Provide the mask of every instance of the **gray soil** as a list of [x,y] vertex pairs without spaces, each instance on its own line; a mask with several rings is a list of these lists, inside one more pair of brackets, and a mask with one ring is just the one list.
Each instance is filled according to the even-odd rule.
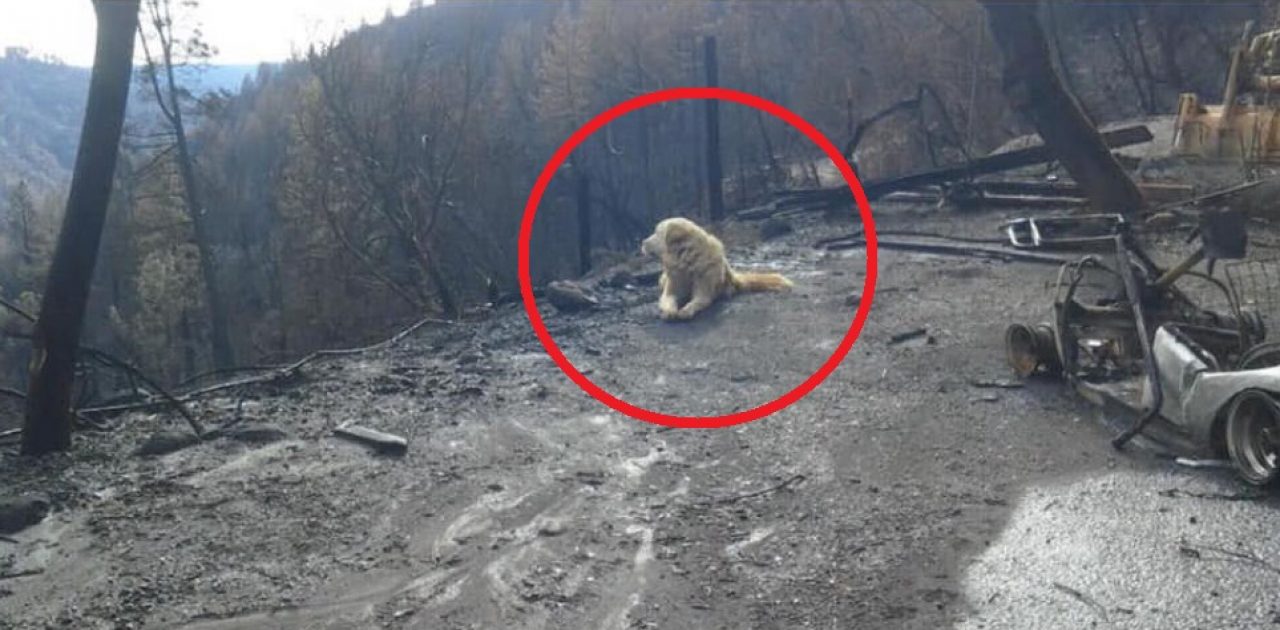
[[[1280,520],[1274,500],[1245,489],[1226,471],[1186,469],[1142,449],[1121,453],[1108,446],[1116,425],[1050,379],[1010,388],[977,387],[975,381],[1012,378],[1003,361],[1002,331],[1009,322],[1042,320],[1054,267],[881,251],[874,307],[855,348],[829,379],[798,404],[760,421],[721,430],[672,430],[623,417],[582,392],[547,357],[518,306],[505,307],[481,323],[427,328],[382,351],[310,364],[294,379],[203,402],[196,409],[213,425],[239,416],[283,430],[218,439],[155,458],[130,454],[154,431],[183,428],[171,413],[129,414],[115,433],[78,435],[73,453],[34,461],[0,450],[0,488],[48,492],[54,514],[0,546],[0,628],[279,628],[1245,628],[1280,624]],[[730,247],[735,265],[785,271],[798,285],[792,293],[740,295],[688,325],[658,321],[653,287],[601,290],[602,309],[582,314],[542,313],[559,346],[592,381],[630,403],[680,415],[721,414],[756,406],[796,386],[826,360],[849,326],[866,267],[863,253],[826,253],[809,246],[817,238],[849,229],[814,218],[778,240]],[[991,237],[1000,215],[917,212],[887,205],[877,209],[878,226]],[[408,454],[389,458],[331,436],[332,428],[349,421],[407,437]],[[926,327],[927,338],[890,346],[893,334]]]

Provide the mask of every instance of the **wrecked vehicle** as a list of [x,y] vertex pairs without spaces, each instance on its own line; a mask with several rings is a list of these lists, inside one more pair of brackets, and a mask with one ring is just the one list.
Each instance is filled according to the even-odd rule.
[[[1089,244],[1114,247],[1114,263],[1107,264],[1101,255],[1090,255],[1061,267],[1055,283],[1051,322],[1034,325],[1012,324],[1006,331],[1006,353],[1010,365],[1021,378],[1040,371],[1060,375],[1082,396],[1112,413],[1133,418],[1132,425],[1112,441],[1118,449],[1139,434],[1184,455],[1229,459],[1241,478],[1250,484],[1267,485],[1280,476],[1280,343],[1266,342],[1266,325],[1259,307],[1275,289],[1264,281],[1279,276],[1280,261],[1244,261],[1247,239],[1243,213],[1227,210],[1202,213],[1198,234],[1201,246],[1172,268],[1162,271],[1138,245],[1123,218],[1087,217],[1080,236],[1071,236],[1066,242],[1074,246]],[[1023,246],[1046,245],[1037,239],[1026,241],[1026,224],[1008,226],[1009,237]],[[1211,275],[1216,260],[1224,260],[1225,281]],[[1216,292],[1226,308],[1204,308]],[[1185,278],[1198,280],[1195,292],[1177,283]],[[1192,270],[1201,260],[1208,260],[1209,274]],[[1052,224],[1061,231],[1071,220],[1065,219]]]

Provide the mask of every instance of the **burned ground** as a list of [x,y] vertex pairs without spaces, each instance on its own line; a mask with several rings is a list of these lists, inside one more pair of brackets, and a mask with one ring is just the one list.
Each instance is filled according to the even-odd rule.
[[[792,407],[756,423],[720,430],[671,430],[622,418],[577,389],[544,354],[519,307],[509,305],[481,323],[426,328],[385,350],[310,364],[296,380],[201,403],[197,408],[211,422],[242,416],[251,430],[156,458],[129,455],[154,430],[182,428],[168,413],[129,415],[118,432],[79,435],[74,452],[37,461],[0,454],[5,488],[49,491],[56,512],[41,524],[0,543],[0,574],[0,591],[0,627],[393,628],[859,628],[1190,627],[1258,627],[1280,620],[1275,500],[1249,493],[1224,472],[1182,469],[1146,450],[1117,453],[1107,443],[1115,424],[1050,380],[1008,385],[1001,340],[1006,324],[1042,317],[1053,267],[882,251],[872,314],[853,352],[821,387]],[[830,354],[854,315],[849,299],[862,285],[863,254],[815,251],[813,241],[849,228],[813,218],[775,241],[729,248],[734,265],[777,267],[797,283],[792,293],[738,296],[688,325],[658,321],[653,287],[600,289],[601,309],[573,316],[543,309],[547,325],[566,353],[594,382],[630,402],[678,414],[723,413],[769,400],[803,380]],[[998,214],[960,216],[886,204],[877,208],[878,226],[992,237]],[[332,428],[348,420],[407,437],[410,449],[404,457],[384,457],[330,436]],[[926,336],[891,345],[894,335],[922,328]]]

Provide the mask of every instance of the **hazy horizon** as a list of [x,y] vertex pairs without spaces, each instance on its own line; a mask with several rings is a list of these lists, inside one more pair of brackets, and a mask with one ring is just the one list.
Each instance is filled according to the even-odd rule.
[[[379,22],[389,9],[396,15],[405,14],[411,0],[276,0],[204,0],[194,13],[206,41],[217,50],[209,62],[216,65],[252,65],[285,61],[311,44],[329,40],[341,32],[361,24]],[[92,65],[96,24],[91,0],[44,0],[40,2],[0,0],[0,50],[9,47],[26,47],[33,56],[53,56],[69,65],[86,67]]]

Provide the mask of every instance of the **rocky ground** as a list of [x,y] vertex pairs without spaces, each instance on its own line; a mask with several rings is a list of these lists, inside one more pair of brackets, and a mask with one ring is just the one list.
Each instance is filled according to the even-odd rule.
[[[240,431],[160,457],[130,454],[155,431],[183,427],[170,413],[132,414],[112,433],[78,435],[73,453],[34,461],[0,449],[0,485],[11,492],[45,491],[54,510],[41,524],[0,540],[0,627],[11,628],[978,628],[1241,628],[1280,625],[1280,547],[1275,499],[1240,486],[1228,472],[1184,469],[1147,451],[1114,452],[1107,443],[1115,424],[1050,380],[1008,384],[1001,337],[1007,323],[1041,318],[1054,267],[882,251],[871,317],[851,355],[822,386],[792,407],[755,423],[719,430],[671,430],[622,417],[583,393],[546,357],[519,306],[504,307],[482,323],[428,327],[383,350],[310,364],[295,378],[204,401],[196,409],[211,425],[238,419]],[[678,414],[720,414],[768,401],[804,380],[826,359],[850,324],[866,266],[862,252],[829,253],[810,247],[818,238],[849,229],[814,217],[775,241],[730,247],[739,266],[781,269],[798,285],[791,294],[739,296],[688,325],[660,322],[652,286],[600,288],[600,308],[576,315],[542,308],[548,327],[569,358],[594,382],[630,403]],[[990,237],[1002,215],[951,213],[877,206],[877,226]],[[404,436],[410,446],[404,456],[379,455],[330,434],[347,421]],[[923,328],[928,333],[907,343],[889,344],[896,334]]]

